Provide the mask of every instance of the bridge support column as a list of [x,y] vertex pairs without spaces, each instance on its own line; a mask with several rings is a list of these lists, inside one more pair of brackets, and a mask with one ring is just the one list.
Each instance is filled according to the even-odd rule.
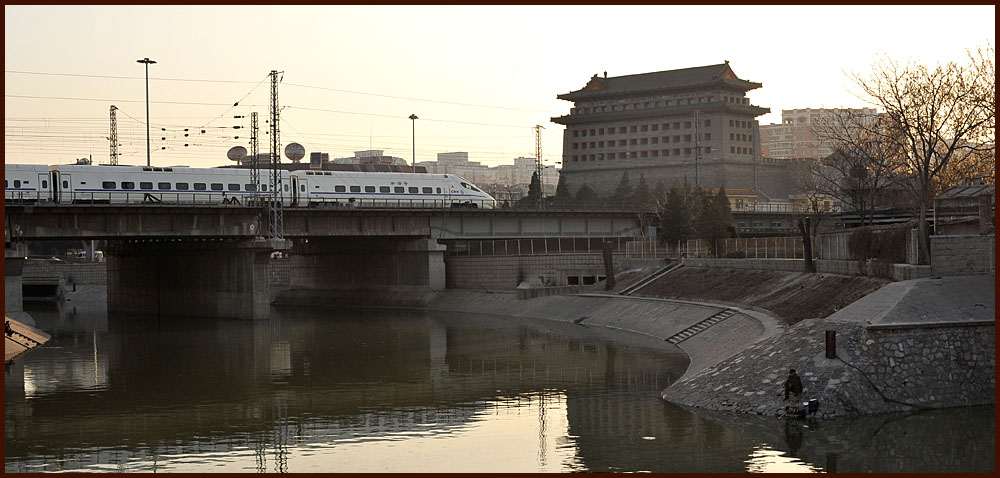
[[395,238],[351,237],[331,239],[311,239],[307,242],[297,243],[291,252],[290,288],[279,295],[279,302],[303,305],[384,306],[399,306],[416,307],[425,306],[431,295],[445,288],[444,246],[429,238],[399,237]]
[[5,312],[10,313],[23,311],[23,290],[22,274],[24,259],[27,254],[27,246],[23,243],[17,243],[13,244],[8,244],[5,248]]
[[272,251],[290,249],[290,241],[253,239],[233,241],[155,241],[115,242],[110,244],[107,252],[108,274],[108,313],[151,315],[168,315],[219,318],[265,319],[269,317],[270,298],[268,290],[267,265]]

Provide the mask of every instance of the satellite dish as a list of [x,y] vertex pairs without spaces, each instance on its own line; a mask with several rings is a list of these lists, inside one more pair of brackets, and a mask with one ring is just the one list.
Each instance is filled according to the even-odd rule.
[[300,161],[305,155],[305,149],[301,144],[292,142],[286,145],[284,152],[285,154],[291,161],[296,162]]
[[242,146],[234,146],[228,150],[227,155],[228,158],[233,161],[239,161],[246,156],[247,152],[246,148]]

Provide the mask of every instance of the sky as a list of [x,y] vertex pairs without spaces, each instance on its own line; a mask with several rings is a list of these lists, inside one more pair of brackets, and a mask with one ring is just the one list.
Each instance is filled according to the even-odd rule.
[[331,158],[352,156],[354,151],[374,149],[411,161],[414,142],[417,161],[431,161],[441,152],[468,151],[471,159],[493,166],[535,155],[534,125],[541,125],[544,163],[560,167],[563,127],[549,120],[568,113],[573,104],[555,96],[582,88],[591,76],[606,71],[610,77],[715,64],[728,60],[738,77],[764,85],[748,93],[751,103],[772,110],[758,119],[762,125],[780,122],[781,109],[865,107],[848,75],[868,72],[880,57],[930,64],[966,59],[966,50],[995,44],[995,6],[752,6],[724,5],[678,6],[529,6],[6,6],[5,10],[5,163],[67,164],[88,155],[97,164],[109,161],[110,106],[115,104],[120,164],[146,164],[145,66],[135,60],[149,57],[149,97],[151,164],[207,167],[231,164],[225,153],[235,145],[249,148],[251,111],[259,114],[260,152],[269,149],[270,70],[282,72],[278,90],[280,143],[300,142],[307,152],[328,152]]

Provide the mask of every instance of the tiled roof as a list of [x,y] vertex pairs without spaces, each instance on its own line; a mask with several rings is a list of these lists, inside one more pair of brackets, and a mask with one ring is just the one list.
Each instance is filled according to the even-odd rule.
[[757,84],[739,79],[732,71],[728,63],[721,64],[664,71],[605,78],[595,75],[584,88],[558,97],[579,96],[593,96],[647,90],[670,88],[678,88],[710,84],[719,80],[730,79],[736,82],[760,86]]

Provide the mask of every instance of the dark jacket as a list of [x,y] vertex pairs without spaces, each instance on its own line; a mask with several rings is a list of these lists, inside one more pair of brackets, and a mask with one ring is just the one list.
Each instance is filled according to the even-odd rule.
[[790,375],[784,383],[785,399],[787,399],[790,393],[797,396],[801,395],[803,388],[802,381],[798,375]]

